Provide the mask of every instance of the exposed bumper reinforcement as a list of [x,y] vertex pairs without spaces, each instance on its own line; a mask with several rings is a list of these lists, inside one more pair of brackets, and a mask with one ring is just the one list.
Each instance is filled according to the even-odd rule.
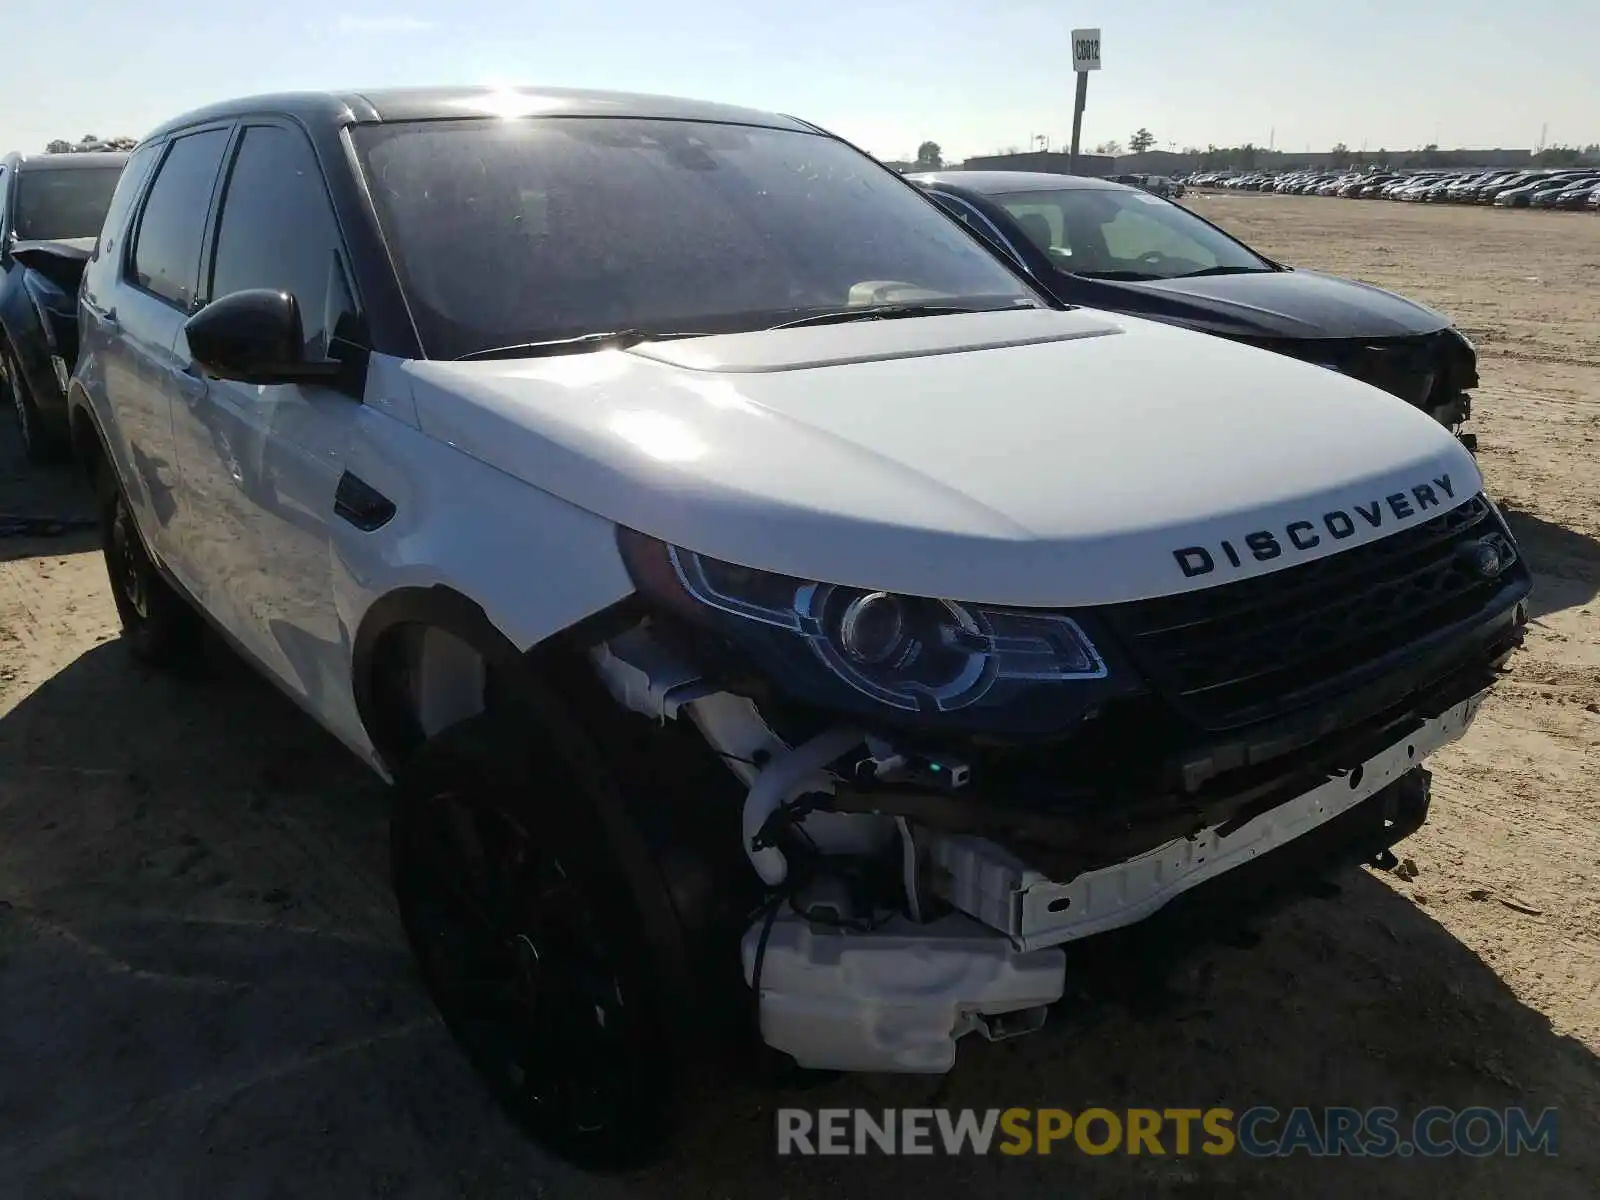
[[[993,1040],[1039,1029],[1047,1007],[1064,996],[1068,973],[1098,975],[1096,950],[1129,960],[1124,940],[1148,931],[1156,939],[1196,941],[1184,922],[1212,929],[1233,906],[1269,911],[1276,892],[1287,897],[1332,869],[1370,859],[1415,830],[1427,816],[1428,786],[1422,759],[1466,730],[1482,701],[1481,694],[1450,708],[1353,770],[1232,829],[1225,825],[1059,886],[1007,857],[1002,849],[978,838],[949,838],[935,863],[969,872],[964,900],[1010,925],[1002,930],[957,912],[922,925],[900,917],[870,932],[814,925],[785,907],[773,922],[762,959],[760,1022],[763,1039],[805,1068],[937,1074],[953,1067],[958,1039],[973,1031]],[[748,928],[741,947],[745,980],[752,983],[763,921]]]
[[1011,938],[1022,950],[1036,950],[1138,923],[1185,891],[1258,858],[1349,811],[1421,763],[1432,752],[1460,736],[1471,723],[1484,697],[1481,693],[1451,707],[1352,770],[1232,828],[1225,824],[1171,843],[1117,865],[1083,873],[1065,884],[1057,884],[987,838],[935,833],[927,840],[938,892],[954,906]]

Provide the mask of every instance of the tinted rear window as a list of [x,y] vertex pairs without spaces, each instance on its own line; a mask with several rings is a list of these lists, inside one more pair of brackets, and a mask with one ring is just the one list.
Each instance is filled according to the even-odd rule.
[[1003,305],[1036,300],[1021,282],[932,204],[873,160],[832,139],[802,132],[709,123],[637,119],[538,118],[525,120],[466,120],[357,127],[354,140],[428,355],[454,357],[499,346],[613,330],[720,332],[763,327],[788,317],[886,298]]
[[123,168],[119,165],[103,168],[33,168],[17,174],[13,226],[19,240],[56,240],[97,237]]

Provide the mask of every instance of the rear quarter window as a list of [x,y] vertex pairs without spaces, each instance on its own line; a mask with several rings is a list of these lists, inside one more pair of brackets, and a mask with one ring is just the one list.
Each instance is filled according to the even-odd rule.
[[158,170],[137,229],[129,267],[130,280],[144,290],[186,311],[194,300],[205,221],[230,131],[218,128],[179,137],[172,143]]
[[119,248],[123,243],[125,227],[134,204],[146,181],[157,156],[158,147],[148,144],[138,148],[130,157],[114,192],[92,258],[97,260],[104,256],[116,262]]

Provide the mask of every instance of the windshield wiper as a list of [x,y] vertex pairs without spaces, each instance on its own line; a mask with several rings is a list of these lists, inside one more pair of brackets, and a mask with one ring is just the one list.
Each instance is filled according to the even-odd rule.
[[1202,277],[1254,273],[1271,273],[1271,268],[1261,267],[1227,266],[1216,266],[1172,277],[1178,279],[1189,279]]
[[684,331],[674,332],[627,329],[588,333],[567,338],[525,342],[477,350],[458,356],[455,361],[541,357],[603,349],[625,349],[645,342],[711,336],[705,333]]
[[1168,277],[1157,274],[1125,270],[1109,270],[1107,271],[1080,271],[1074,273],[1081,277],[1096,280],[1127,282],[1135,282],[1159,280]]
[[1014,309],[1033,309],[1041,306],[1030,304],[973,306],[915,303],[864,305],[844,309],[813,314],[770,326],[769,330],[778,330],[857,321],[908,318],[987,312],[1010,311]]

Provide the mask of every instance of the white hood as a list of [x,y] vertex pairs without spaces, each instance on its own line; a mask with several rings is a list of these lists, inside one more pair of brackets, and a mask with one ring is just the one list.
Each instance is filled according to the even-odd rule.
[[545,359],[410,363],[420,427],[484,462],[612,521],[716,558],[807,578],[906,593],[1029,606],[1101,604],[1185,591],[1294,565],[1412,526],[1471,497],[1482,485],[1471,456],[1432,418],[1381,391],[1315,366],[1162,324],[1091,311],[1032,310],[866,322],[703,338]]

